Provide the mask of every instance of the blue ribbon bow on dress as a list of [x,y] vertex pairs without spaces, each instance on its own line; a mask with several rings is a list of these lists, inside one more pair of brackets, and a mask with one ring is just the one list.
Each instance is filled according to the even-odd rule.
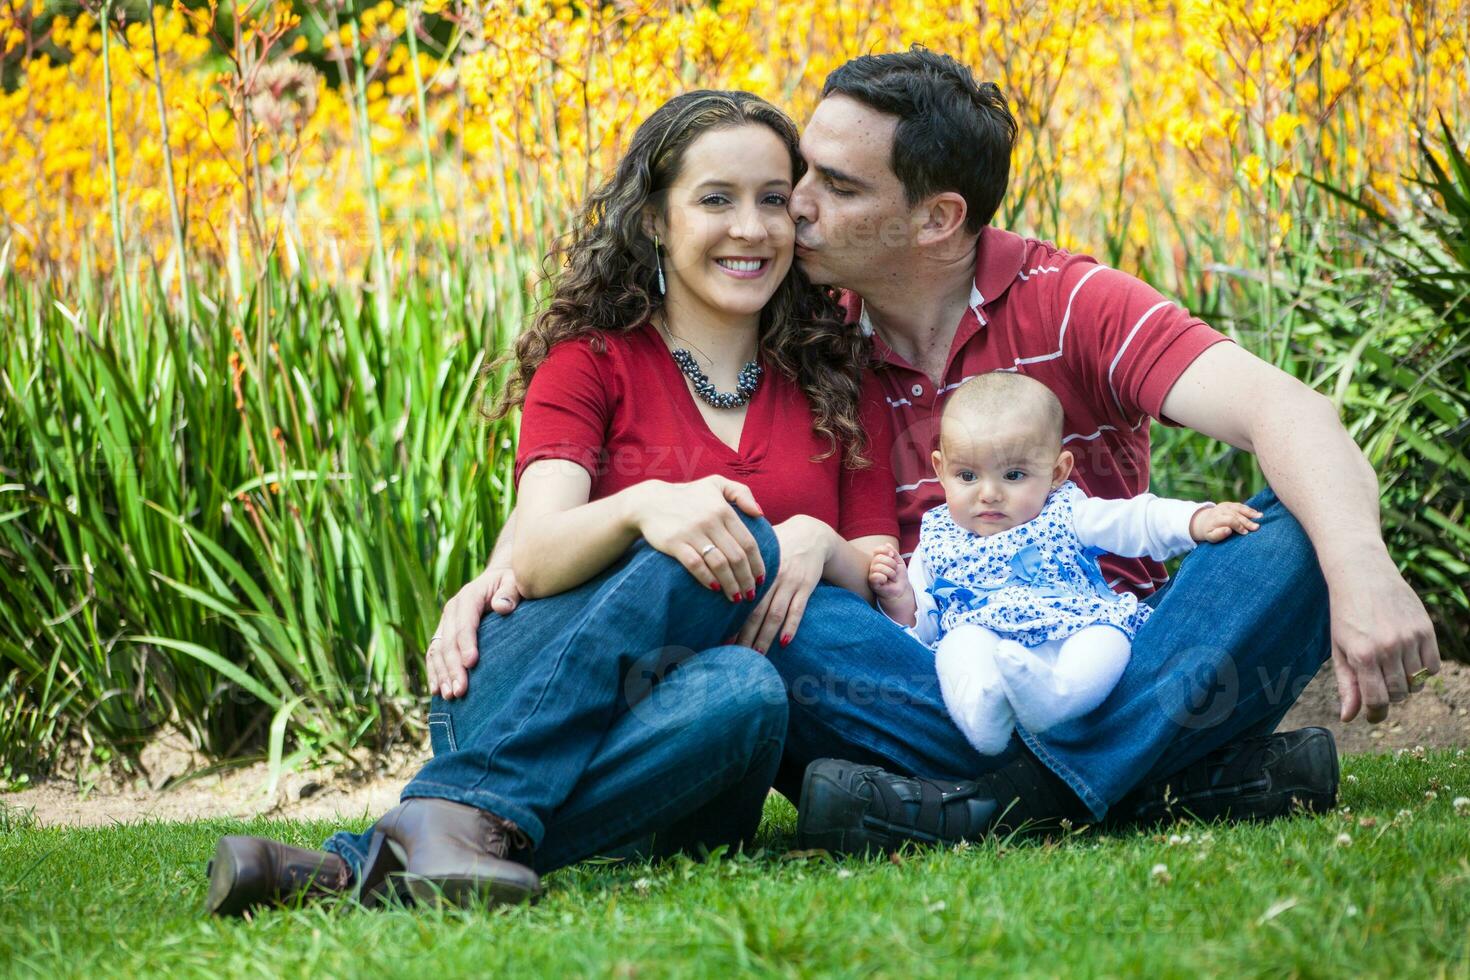
[[1017,552],[1009,562],[1010,575],[998,584],[976,584],[972,586],[962,586],[941,577],[935,579],[928,591],[934,599],[936,608],[931,612],[941,624],[945,613],[952,607],[965,611],[981,608],[988,603],[993,594],[1010,587],[1027,587],[1036,597],[1051,598],[1065,598],[1073,593],[1058,588],[1047,579],[1040,549],[1034,545],[1028,545]]

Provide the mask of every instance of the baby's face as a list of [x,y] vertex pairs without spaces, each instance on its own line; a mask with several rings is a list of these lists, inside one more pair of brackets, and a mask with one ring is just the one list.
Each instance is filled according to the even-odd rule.
[[952,518],[961,527],[985,537],[1031,521],[1039,515],[1049,492],[1067,479],[1072,467],[1072,455],[1047,438],[997,419],[990,425],[966,425],[946,419],[941,429],[940,449],[932,454],[935,471],[945,491]]

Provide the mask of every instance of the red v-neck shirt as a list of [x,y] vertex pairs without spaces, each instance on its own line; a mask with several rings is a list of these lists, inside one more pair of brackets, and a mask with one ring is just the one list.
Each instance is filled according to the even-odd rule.
[[523,407],[515,472],[516,484],[529,463],[545,459],[567,459],[584,467],[592,476],[590,499],[599,499],[651,478],[681,484],[717,474],[747,485],[772,524],[802,513],[823,520],[844,538],[898,534],[888,410],[875,377],[867,377],[861,408],[862,423],[870,442],[868,467],[855,470],[842,466],[840,448],[823,460],[812,459],[826,451],[827,442],[812,432],[810,404],[796,383],[767,367],[748,407],[737,451],[711,432],[669,351],[650,324],[625,333],[604,335],[605,353],[595,352],[588,337],[558,343],[534,373]]
[[[1075,457],[1074,481],[1089,495],[1105,498],[1133,497],[1149,490],[1151,418],[1173,425],[1163,415],[1162,404],[1176,381],[1198,356],[1225,337],[1135,277],[1102,265],[1087,255],[1067,253],[1050,244],[986,226],[979,239],[972,295],[948,354],[940,386],[873,336],[895,441],[891,464],[895,475],[902,553],[913,552],[924,512],[946,501],[931,464],[942,408],[950,393],[970,378],[990,371],[1014,371],[1040,380],[1057,396],[1064,410],[1064,445]],[[1111,586],[1145,596],[1167,579],[1162,565],[1152,559],[1105,556],[1099,561]],[[844,299],[852,320],[868,333],[872,330],[861,318],[861,302],[849,293]]]

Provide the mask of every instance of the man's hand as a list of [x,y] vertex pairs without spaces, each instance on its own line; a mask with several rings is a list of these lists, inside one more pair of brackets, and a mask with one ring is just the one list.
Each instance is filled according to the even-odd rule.
[[1233,533],[1246,534],[1259,528],[1258,520],[1263,514],[1240,502],[1225,502],[1198,509],[1190,520],[1189,531],[1192,539],[1197,542],[1221,542]]
[[1332,660],[1341,702],[1341,721],[1350,722],[1362,708],[1370,724],[1386,719],[1389,703],[1398,703],[1422,685],[1426,677],[1440,672],[1441,663],[1433,626],[1420,600],[1385,554],[1381,561],[1369,561],[1348,573],[1344,585],[1330,591]]
[[868,582],[880,605],[891,617],[904,621],[906,625],[913,626],[916,613],[916,599],[909,581],[906,566],[897,550],[888,545],[874,553],[870,565]]
[[430,692],[449,700],[464,694],[468,686],[468,672],[478,661],[478,629],[480,621],[489,609],[506,616],[517,607],[522,597],[516,585],[514,573],[508,568],[490,568],[467,584],[447,602],[426,654],[426,662]]

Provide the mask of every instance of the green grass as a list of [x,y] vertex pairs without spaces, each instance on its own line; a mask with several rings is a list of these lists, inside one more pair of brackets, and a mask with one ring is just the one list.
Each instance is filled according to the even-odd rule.
[[[96,830],[28,829],[20,819],[0,823],[0,962],[19,975],[173,974],[410,975],[421,978],[468,974],[723,975],[740,968],[771,974],[879,975],[1019,973],[1033,975],[1465,975],[1470,969],[1470,811],[1455,813],[1452,798],[1470,794],[1470,761],[1448,752],[1346,758],[1341,812],[1259,825],[1179,825],[1154,832],[1082,833],[1060,843],[989,843],[953,850],[909,853],[896,861],[843,861],[790,853],[795,812],[777,797],[768,802],[761,853],[700,863],[679,859],[656,864],[586,864],[549,876],[547,897],[534,907],[495,911],[365,911],[321,906],[261,913],[254,921],[216,920],[203,916],[204,864],[221,833],[247,831],[312,845],[332,829],[328,824],[271,821],[128,825]],[[1151,873],[1158,863],[1168,866],[1168,881]]]

